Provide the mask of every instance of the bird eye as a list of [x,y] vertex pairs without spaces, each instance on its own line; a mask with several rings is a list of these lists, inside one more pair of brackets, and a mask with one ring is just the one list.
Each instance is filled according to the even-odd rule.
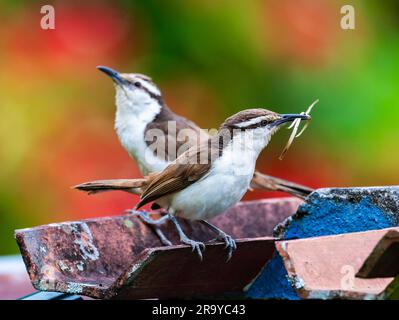
[[143,85],[141,83],[137,81],[137,82],[134,83],[135,86],[139,88]]
[[261,122],[261,126],[266,126],[268,124],[267,120],[262,120]]

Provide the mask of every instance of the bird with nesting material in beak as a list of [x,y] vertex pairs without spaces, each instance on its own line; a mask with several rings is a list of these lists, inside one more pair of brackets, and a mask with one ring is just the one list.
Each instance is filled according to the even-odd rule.
[[222,213],[241,199],[250,186],[255,170],[256,161],[262,149],[266,147],[272,136],[282,125],[293,121],[297,119],[310,120],[310,116],[305,114],[291,114],[281,115],[265,109],[246,109],[226,119],[219,129],[217,134],[190,148],[160,171],[150,174],[144,178],[126,180],[120,185],[107,185],[105,181],[89,182],[76,186],[77,189],[91,193],[100,191],[119,190],[140,194],[140,201],[137,205],[136,209],[150,202],[154,202],[158,206],[164,209],[169,213],[158,220],[148,219],[147,223],[156,225],[170,219],[175,225],[182,243],[190,245],[202,260],[202,253],[205,248],[204,243],[188,238],[176,220],[176,216],[191,220],[199,220],[215,232],[218,240],[225,242],[229,260],[237,246],[233,238],[206,220]]
[[[143,175],[162,170],[172,161],[193,145],[198,145],[209,138],[208,133],[201,129],[193,122],[172,112],[165,103],[160,90],[150,77],[135,73],[120,73],[106,66],[99,66],[98,69],[110,77],[114,82],[116,90],[116,106],[115,129],[122,145],[132,158],[136,160]],[[282,179],[263,174],[256,171],[251,182],[251,189],[257,189],[269,191],[280,191],[288,193],[297,197],[304,198],[312,192],[311,188]],[[152,130],[160,130],[165,138],[165,147],[163,153],[156,153],[149,148],[152,138],[147,134]],[[170,122],[174,124],[173,131],[169,127]]]
[[[201,129],[193,122],[172,112],[165,103],[160,90],[150,77],[135,73],[120,73],[106,66],[99,66],[98,69],[106,74],[113,80],[116,90],[116,107],[115,128],[121,144],[138,165],[140,170],[143,175],[163,170],[170,162],[174,160],[191,146],[199,146],[201,142],[210,139],[208,133]],[[311,188],[255,171],[249,188],[270,191],[282,191],[303,199],[314,190]],[[150,145],[152,141],[151,134],[155,131],[162,133],[163,145],[162,152],[156,152]],[[121,188],[130,182],[123,179],[103,181],[103,191],[108,187],[108,191]],[[165,246],[170,243],[156,224],[154,229]],[[142,212],[137,213],[134,209],[128,212],[137,214],[146,222],[150,221],[148,215]]]

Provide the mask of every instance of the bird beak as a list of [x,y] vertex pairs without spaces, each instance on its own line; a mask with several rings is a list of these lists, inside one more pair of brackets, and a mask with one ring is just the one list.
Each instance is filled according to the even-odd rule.
[[286,123],[294,121],[296,119],[307,120],[311,120],[311,118],[309,115],[305,114],[282,114],[279,119],[278,119],[273,122],[273,126],[279,126]]
[[117,84],[122,85],[127,82],[126,81],[121,75],[120,73],[115,70],[112,69],[104,66],[97,66],[97,69],[103,72],[107,75],[112,78],[112,80]]

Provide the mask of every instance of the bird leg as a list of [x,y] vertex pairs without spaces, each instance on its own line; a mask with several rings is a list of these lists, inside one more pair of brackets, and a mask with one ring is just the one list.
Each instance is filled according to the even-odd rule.
[[162,243],[163,245],[168,246],[172,246],[172,242],[168,239],[162,231],[159,226],[153,225],[151,226],[155,232]]
[[150,218],[148,213],[146,212],[132,209],[125,211],[133,215],[136,215],[147,224],[156,225],[158,226],[163,224],[165,221],[169,219],[169,216],[167,215],[163,216],[160,218],[156,220]]
[[146,224],[150,226],[152,228],[159,238],[163,245],[167,246],[171,246],[172,245],[171,241],[167,239],[167,238],[160,228],[160,224],[161,226],[165,221],[169,219],[168,215],[163,216],[160,218],[156,220],[150,218],[147,212],[132,209],[125,211],[131,214],[136,215]]
[[175,225],[182,243],[190,245],[192,247],[192,251],[196,251],[199,256],[199,257],[202,262],[203,258],[202,251],[204,251],[205,247],[204,243],[190,239],[188,238],[182,229],[177,220],[173,215],[169,214],[170,219]]
[[228,256],[226,262],[230,260],[232,256],[233,251],[236,250],[237,246],[233,238],[220,229],[214,225],[204,220],[201,220],[201,222],[217,234],[217,238],[213,240],[220,240],[222,241],[227,245],[224,247],[228,249]]
[[126,213],[140,216],[141,212],[148,216],[154,215],[158,215],[165,216],[163,215],[168,214],[168,212],[163,209],[162,210],[150,211],[151,212],[137,210],[133,208],[134,209],[129,209],[125,210]]

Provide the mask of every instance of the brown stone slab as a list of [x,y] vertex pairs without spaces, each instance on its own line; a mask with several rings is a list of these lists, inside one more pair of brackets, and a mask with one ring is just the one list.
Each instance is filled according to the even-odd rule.
[[393,278],[360,279],[356,277],[356,273],[384,234],[389,230],[399,230],[399,228],[386,229],[338,235],[277,242],[276,247],[280,255],[283,259],[286,270],[294,288],[303,299],[329,299],[333,298],[354,299],[382,299],[386,288],[392,282]]
[[[131,270],[135,266],[151,261],[150,265],[142,270],[146,271],[154,263],[164,263],[164,249],[153,230],[132,214],[119,216],[60,223],[15,231],[15,235],[31,280],[34,287],[39,290],[81,294],[93,297],[110,297],[120,292],[130,279],[126,274],[126,270]],[[257,238],[270,236],[275,224],[295,212],[301,201],[293,198],[278,199],[246,202],[239,204],[211,221],[235,238]],[[213,233],[198,222],[189,222],[180,220],[185,233],[194,239],[206,242],[214,237]],[[177,245],[166,249],[168,255],[174,254],[174,250],[183,250],[178,263],[191,265],[193,280],[196,275],[193,261],[199,261],[188,246]],[[215,252],[219,252],[221,259],[225,259],[226,255],[222,245],[211,245],[204,255],[204,266],[212,267],[206,261],[217,261]],[[169,222],[162,227],[164,232],[174,244],[179,244],[178,237],[173,225]],[[145,285],[142,289],[143,295],[132,293],[130,289],[128,297],[150,297],[148,289]],[[245,264],[247,261],[238,261],[239,257],[249,258],[237,251],[233,257],[237,264]],[[207,285],[197,282],[197,289],[186,289],[193,292],[209,292],[199,288]],[[141,279],[137,274],[130,271],[134,279]],[[140,287],[136,285],[134,292],[140,292]],[[176,284],[172,282],[168,286],[172,289]],[[259,252],[252,251],[253,259]],[[126,283],[120,280],[115,284],[116,279],[125,279]],[[241,278],[237,278],[237,283],[242,284]],[[232,291],[238,286],[231,284]],[[155,291],[160,297],[162,292]],[[268,260],[262,257],[264,263]],[[155,270],[162,270],[155,266]],[[224,283],[222,288],[227,289]],[[267,251],[264,257],[268,257]]]
[[372,278],[395,277],[399,274],[399,232],[395,230],[390,230],[386,232],[376,245],[371,253],[367,258],[360,269],[356,276],[363,278]]
[[241,202],[227,210],[225,213],[214,218],[210,221],[227,233],[237,238],[252,238],[268,236],[273,236],[273,228],[279,223],[296,212],[300,204],[302,204],[303,200],[293,197],[285,198],[263,199],[264,200],[249,201]]
[[262,268],[271,258],[274,252],[274,238],[265,237],[253,239],[237,239],[237,249],[230,260],[226,263],[226,251],[223,244],[207,244],[202,263],[197,256],[192,253],[191,249],[186,246],[164,247],[145,250],[138,261],[131,266],[115,283],[105,294],[106,298],[130,299],[145,298],[181,298],[217,295],[242,292],[245,286],[255,278]]

